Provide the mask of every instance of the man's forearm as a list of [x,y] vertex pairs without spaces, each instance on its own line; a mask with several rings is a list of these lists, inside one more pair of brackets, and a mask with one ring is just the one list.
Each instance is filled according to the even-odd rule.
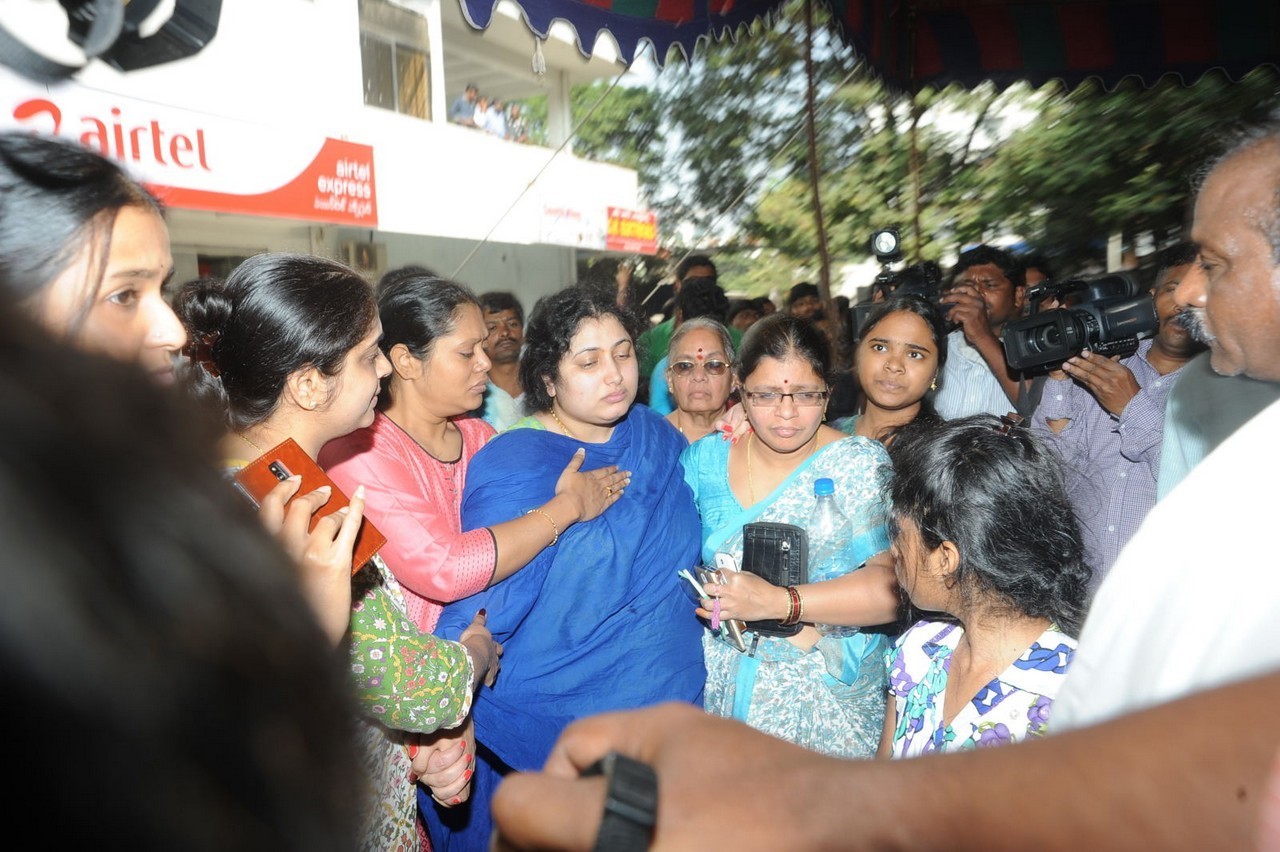
[[820,820],[830,828],[822,839],[842,848],[877,848],[974,850],[1015,849],[1253,849],[1264,793],[1280,740],[1272,725],[1280,696],[1280,673],[1204,693],[1094,727],[1059,734],[1024,744],[894,762],[826,767],[827,782],[842,793],[839,801],[823,800],[820,813],[809,814],[805,820]]

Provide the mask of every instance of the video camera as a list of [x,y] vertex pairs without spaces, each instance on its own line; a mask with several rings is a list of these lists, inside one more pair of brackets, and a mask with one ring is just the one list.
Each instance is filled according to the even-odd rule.
[[[1113,273],[1089,279],[1077,278],[1058,283],[1047,282],[1037,286],[1029,293],[1032,315],[1006,323],[1001,338],[1009,368],[1020,371],[1059,364],[1086,349],[1104,356],[1128,356],[1137,350],[1139,340],[1153,335],[1159,326],[1151,296],[1142,292],[1136,280],[1128,273]],[[1049,298],[1056,299],[1062,307],[1036,313],[1039,304]]]
[[851,312],[852,327],[849,339],[856,339],[858,333],[875,304],[891,294],[915,295],[941,308],[940,301],[942,289],[942,270],[937,263],[930,261],[916,263],[899,270],[893,270],[890,265],[901,258],[899,232],[894,227],[875,232],[870,241],[871,249],[881,264],[881,269],[871,286],[871,293],[867,300],[854,305]]

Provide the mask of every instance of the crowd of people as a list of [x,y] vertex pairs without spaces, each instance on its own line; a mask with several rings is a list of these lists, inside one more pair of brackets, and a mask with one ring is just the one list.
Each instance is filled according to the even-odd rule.
[[[1266,500],[1209,500],[1279,470],[1272,443],[1280,385],[1279,127],[1249,135],[1213,164],[1198,194],[1190,242],[1164,254],[1151,294],[1158,331],[1125,358],[1079,351],[1033,382],[1008,367],[1000,332],[1026,305],[1026,263],[988,245],[962,253],[939,300],[892,292],[865,314],[842,359],[815,286],[796,285],[781,312],[726,297],[711,257],[692,254],[676,267],[673,316],[647,329],[611,290],[572,284],[525,309],[510,291],[473,291],[415,266],[391,271],[373,286],[340,262],[307,255],[266,252],[243,261],[225,280],[197,279],[162,297],[173,267],[162,206],[118,167],[69,141],[0,133],[0,375],[8,440],[0,464],[22,582],[0,619],[5,668],[22,688],[9,717],[28,728],[55,720],[59,733],[22,763],[23,776],[49,777],[54,755],[90,752],[115,777],[140,779],[99,792],[69,836],[188,848],[487,849],[496,829],[509,848],[593,848],[604,842],[668,845],[953,847],[981,843],[1238,846],[1278,831],[1280,799],[1266,797],[1278,744],[1267,723],[1280,689],[1274,586],[1259,542]],[[290,474],[255,506],[232,487],[236,472],[289,444],[327,471],[334,485],[306,493]],[[1178,392],[1183,371],[1210,358],[1214,372],[1248,377],[1267,392],[1212,386],[1213,411]],[[1054,809],[1010,808],[1052,777],[1066,779]],[[829,410],[841,374],[858,389],[856,413],[836,418]],[[22,795],[32,814],[54,814],[46,786],[29,780]],[[387,539],[369,561],[353,559],[356,539],[372,525]],[[1161,445],[1177,445],[1176,488],[1165,481]],[[344,510],[323,516],[335,488],[351,499]],[[65,507],[54,484],[66,473],[75,502]]]
[[456,98],[451,105],[448,114],[449,121],[459,125],[478,129],[500,138],[523,143],[530,142],[528,123],[521,104],[517,102],[508,103],[498,98],[481,94],[475,84],[468,84],[463,93]]

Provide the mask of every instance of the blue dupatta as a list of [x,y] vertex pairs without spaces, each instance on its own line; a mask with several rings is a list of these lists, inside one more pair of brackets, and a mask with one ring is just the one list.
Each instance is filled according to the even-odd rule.
[[[428,798],[419,794],[436,848],[488,848],[488,796],[504,771],[540,769],[565,724],[587,715],[675,700],[701,705],[706,675],[700,638],[702,629],[680,584],[678,569],[696,566],[699,537],[698,516],[678,460],[686,441],[669,423],[643,405],[635,405],[606,444],[585,443],[541,428],[521,428],[527,420],[496,436],[473,457],[462,503],[463,528],[472,529],[516,518],[551,499],[559,476],[579,446],[586,446],[585,471],[614,463],[633,474],[625,495],[598,518],[563,530],[558,541],[510,577],[477,594],[444,608],[436,633],[456,639],[480,608],[487,608],[487,625],[505,649],[495,687],[479,689],[474,706],[476,738],[481,747],[471,802],[448,813],[433,812]],[[486,749],[499,759],[489,761]]]

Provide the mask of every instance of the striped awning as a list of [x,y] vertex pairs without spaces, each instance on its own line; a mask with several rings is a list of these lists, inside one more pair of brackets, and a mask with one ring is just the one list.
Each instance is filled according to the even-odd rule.
[[[1189,83],[1215,68],[1236,79],[1261,65],[1280,66],[1280,0],[1130,0],[1123,2],[1052,0],[914,0],[816,0],[828,4],[845,43],[889,85],[901,90],[958,83],[969,87],[988,80],[1002,87],[1021,80],[1037,86],[1055,78],[1070,86],[1095,77],[1109,87],[1130,76],[1149,84],[1170,73]],[[688,58],[699,39],[735,34],[744,25],[778,13],[782,0],[518,0],[532,29],[543,37],[555,19],[565,20],[576,29],[581,52],[588,54],[600,30],[611,33],[625,61],[631,61],[643,42],[651,43],[660,62],[668,58],[669,47],[679,45]],[[467,19],[479,29],[488,26],[496,0],[461,0]]]

